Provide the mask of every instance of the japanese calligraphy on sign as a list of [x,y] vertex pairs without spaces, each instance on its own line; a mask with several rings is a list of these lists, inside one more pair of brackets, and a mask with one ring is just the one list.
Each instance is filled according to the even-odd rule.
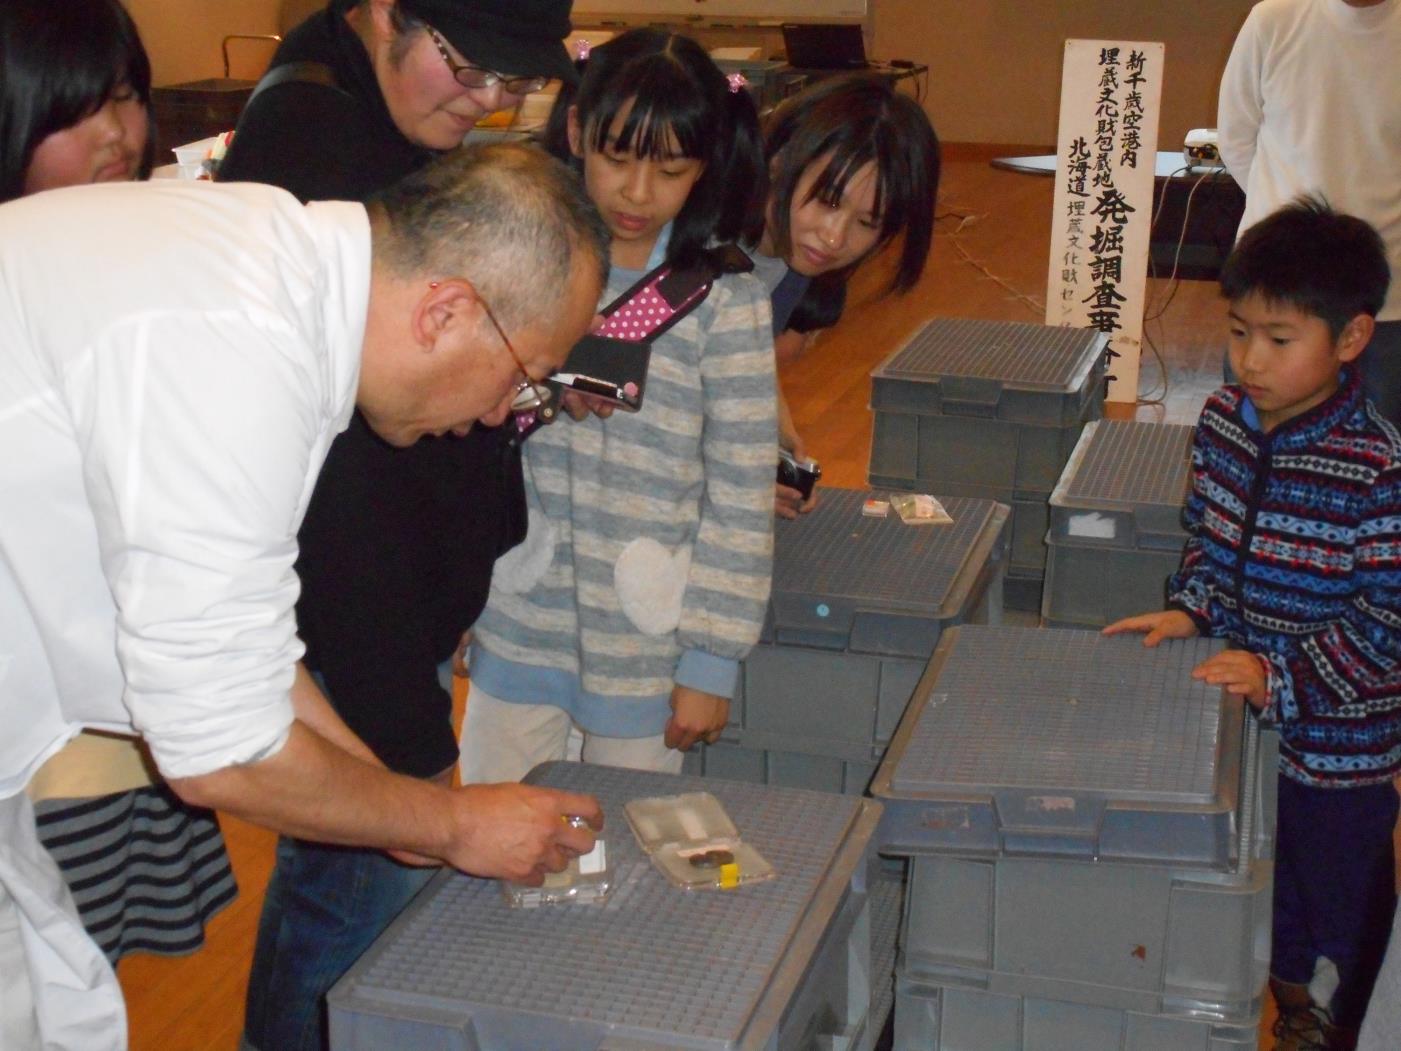
[[1051,325],[1094,328],[1108,334],[1108,401],[1136,401],[1146,290],[1147,263],[1154,194],[1154,174],[1164,57],[1163,44],[1069,39],[1065,48],[1045,321]]

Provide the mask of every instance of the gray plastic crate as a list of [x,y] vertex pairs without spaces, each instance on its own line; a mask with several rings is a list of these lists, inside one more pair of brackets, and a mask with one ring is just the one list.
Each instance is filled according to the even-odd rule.
[[873,437],[869,473],[874,485],[981,485],[1016,490],[1018,495],[1049,492],[1057,481],[1084,421],[1101,417],[1107,336],[1091,330],[965,319],[937,319],[929,322],[872,372]]
[[762,639],[743,663],[741,695],[732,706],[727,738],[749,749],[799,753],[869,763],[881,756],[943,631],[956,623],[1001,621],[1001,576],[1005,570],[1008,508],[990,501],[950,497],[944,504],[954,521],[947,525],[908,526],[892,511],[885,519],[863,516],[862,507],[872,490],[824,489],[816,510],[796,520],[776,522],[773,588]]
[[944,483],[936,490],[908,480],[872,477],[872,484],[889,490],[930,492],[944,502],[952,498],[966,498],[1000,503],[1010,508],[1006,563],[1008,574],[1041,579],[1045,569],[1050,490],[1022,495],[1007,487],[976,484]]
[[[532,782],[597,795],[604,808],[616,888],[605,905],[508,909],[496,883],[446,871],[435,878],[332,990],[328,998],[332,1051],[382,1051],[386,1048],[432,1048],[438,1051],[705,1049],[755,1048],[771,1051],[821,1046],[840,1049],[865,1046],[870,1004],[870,842],[880,808],[868,800],[571,763],[551,763],[531,772]],[[744,836],[777,868],[776,879],[725,893],[680,892],[645,858],[628,828],[621,808],[629,798],[707,790],[719,798]]]
[[1153,1015],[1053,1000],[999,995],[975,988],[931,985],[901,979],[897,989],[894,1051],[1256,1051],[1259,1037],[1257,1024],[1239,1025]]
[[878,766],[875,757],[865,762],[770,749],[750,749],[723,739],[712,745],[697,745],[683,759],[683,772],[689,775],[853,795],[864,795]]
[[1163,608],[1165,578],[1176,570],[1187,538],[1181,519],[1189,479],[1191,426],[1103,420],[1088,423],[1051,497],[1043,617],[1048,626],[1097,627],[1126,616]]
[[1065,1000],[1132,1011],[1246,1024],[1258,1017],[1269,964],[1272,868],[1269,861],[1255,861],[1246,877],[1165,866],[1015,857],[984,860],[933,855],[911,858],[911,874],[901,943],[904,974],[933,984],[973,984],[994,993]]
[[908,863],[906,859],[882,858],[869,885],[871,916],[872,994],[869,1030],[878,1040],[894,1007],[897,955],[908,877]]
[[1104,637],[1097,632],[969,625],[949,630],[941,642],[873,782],[872,793],[888,805],[879,838],[882,853],[953,853],[966,856],[1011,854],[1154,862],[1232,871],[1238,858],[1238,832],[1257,832],[1256,751],[1248,748],[1246,777],[1242,778],[1244,716],[1240,702],[1190,677],[1192,668],[1224,645],[1217,639],[1174,640],[1148,650],[1137,636]]

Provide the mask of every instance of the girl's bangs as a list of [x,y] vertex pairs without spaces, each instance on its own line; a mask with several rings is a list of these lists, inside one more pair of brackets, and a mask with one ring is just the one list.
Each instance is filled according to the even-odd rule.
[[707,121],[704,104],[698,89],[681,76],[678,66],[664,55],[657,55],[636,66],[610,84],[588,116],[588,138],[596,152],[610,147],[609,134],[619,114],[630,100],[633,105],[616,138],[611,144],[612,149],[656,160],[663,160],[677,156],[672,146],[685,158],[706,160],[711,145],[707,131],[714,121]]
[[[139,40],[120,25],[104,27],[109,32],[69,34],[62,47],[64,54],[60,73],[52,80],[53,95],[50,119],[55,130],[71,126],[94,114],[121,85],[128,84],[145,105],[149,105],[150,83],[149,63],[140,47]],[[108,37],[106,47],[99,43],[102,36]]]
[[889,183],[891,174],[879,163],[879,152],[869,140],[848,140],[834,144],[830,160],[813,184],[810,197],[830,207],[836,207],[840,205],[851,179],[868,163],[875,164],[876,176],[873,212],[881,226],[883,236],[889,236],[903,224],[903,209],[891,200]]

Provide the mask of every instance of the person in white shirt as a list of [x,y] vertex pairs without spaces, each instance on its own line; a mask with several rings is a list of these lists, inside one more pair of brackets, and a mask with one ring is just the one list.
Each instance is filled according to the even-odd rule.
[[303,206],[283,190],[251,185],[144,184],[87,186],[37,194],[0,206],[0,584],[0,1018],[0,1046],[109,1051],[126,1047],[124,1010],[111,968],[83,931],[56,868],[37,842],[24,786],[36,768],[84,726],[143,734],[163,774],[182,798],[296,835],[377,848],[486,876],[536,880],[592,846],[593,833],[560,820],[576,814],[598,829],[603,816],[592,798],[518,785],[475,785],[455,790],[386,772],[334,714],[301,668],[293,615],[297,529],[328,445],[356,408],[391,446],[505,420],[515,399],[558,366],[591,321],[608,262],[606,229],[564,166],[525,146],[457,150],[365,205],[331,201]]
[[1393,279],[1372,340],[1361,360],[1366,393],[1386,418],[1401,425],[1401,279],[1401,154],[1401,0],[1263,0],[1251,10],[1234,44],[1220,87],[1218,117],[1219,150],[1224,164],[1247,196],[1240,232],[1304,193],[1323,196],[1335,210],[1367,220],[1383,238]]

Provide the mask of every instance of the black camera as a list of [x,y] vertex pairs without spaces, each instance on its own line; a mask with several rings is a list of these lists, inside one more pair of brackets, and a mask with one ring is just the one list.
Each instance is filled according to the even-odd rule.
[[810,499],[816,482],[821,476],[821,468],[817,461],[810,459],[797,459],[787,450],[780,448],[777,470],[777,480],[779,484],[798,490],[802,495],[804,500]]

